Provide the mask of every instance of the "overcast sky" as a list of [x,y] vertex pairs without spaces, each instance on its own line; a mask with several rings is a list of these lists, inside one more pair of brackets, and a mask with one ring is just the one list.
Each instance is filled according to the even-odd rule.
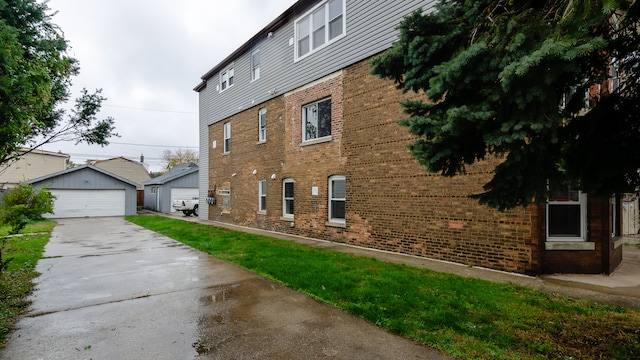
[[80,61],[80,74],[73,79],[72,99],[78,97],[82,88],[92,91],[101,87],[105,100],[99,118],[114,117],[117,131],[122,137],[110,139],[111,144],[106,147],[60,142],[47,145],[42,149],[69,153],[74,163],[84,163],[86,159],[102,159],[121,156],[138,161],[141,153],[154,172],[160,170],[159,163],[161,153],[167,149],[174,150],[180,147],[187,147],[198,150],[198,95],[192,90],[200,81],[200,77],[220,62],[297,1],[295,0],[105,0],[50,0],[48,4],[52,12],[57,12],[51,21],[60,27],[71,47],[70,55]]

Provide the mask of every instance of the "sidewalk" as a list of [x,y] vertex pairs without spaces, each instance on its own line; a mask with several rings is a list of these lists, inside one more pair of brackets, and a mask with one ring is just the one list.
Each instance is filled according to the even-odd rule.
[[380,260],[431,269],[435,271],[449,273],[465,277],[471,277],[495,282],[508,283],[561,295],[593,301],[609,305],[621,306],[640,309],[640,247],[629,245],[624,245],[622,265],[611,275],[598,274],[592,275],[566,274],[543,275],[536,277],[499,271],[489,269],[401,254],[388,252],[321,240],[273,232],[200,219],[195,217],[187,217],[180,213],[165,214],[153,213],[178,219],[216,226],[293,241],[311,246],[376,258]]

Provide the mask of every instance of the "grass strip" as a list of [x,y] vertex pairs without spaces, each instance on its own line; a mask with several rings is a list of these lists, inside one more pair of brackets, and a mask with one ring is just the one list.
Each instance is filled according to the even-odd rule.
[[[28,224],[21,232],[21,236],[7,238],[2,249],[4,259],[11,259],[6,268],[0,275],[0,347],[4,346],[7,334],[11,331],[19,315],[23,314],[28,309],[29,303],[26,296],[32,291],[33,285],[32,279],[39,275],[35,270],[36,263],[42,256],[46,244],[49,240],[51,232],[56,223],[51,220],[43,220]],[[5,236],[9,231],[9,226],[1,226],[0,231],[0,236]]]
[[640,359],[640,311],[610,306],[550,294],[517,286],[461,277],[339,252],[321,249],[260,235],[251,234],[159,216],[133,216],[126,219],[226,261],[267,277],[306,294],[362,317],[395,333],[418,340],[427,345],[466,359]]

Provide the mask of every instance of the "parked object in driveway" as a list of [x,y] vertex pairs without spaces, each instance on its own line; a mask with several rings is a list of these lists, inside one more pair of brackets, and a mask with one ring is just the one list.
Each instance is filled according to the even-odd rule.
[[198,204],[199,202],[198,197],[194,197],[189,200],[173,200],[172,207],[177,211],[181,211],[187,216],[193,215],[198,217]]

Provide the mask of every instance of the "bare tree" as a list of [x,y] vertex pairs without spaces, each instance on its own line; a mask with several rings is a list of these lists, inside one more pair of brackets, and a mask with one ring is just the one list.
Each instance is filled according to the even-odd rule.
[[161,157],[162,159],[162,164],[164,168],[169,169],[177,165],[191,162],[198,163],[198,155],[197,151],[191,149],[185,148],[180,148],[173,151],[171,150],[164,150]]

